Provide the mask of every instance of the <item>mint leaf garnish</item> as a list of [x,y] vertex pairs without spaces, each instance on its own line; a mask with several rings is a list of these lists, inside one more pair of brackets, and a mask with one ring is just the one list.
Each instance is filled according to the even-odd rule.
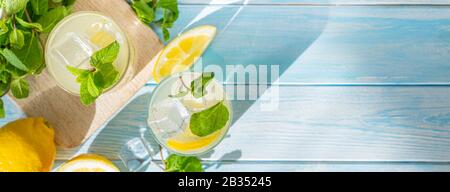
[[24,46],[25,42],[24,43],[25,39],[23,38],[25,38],[23,33],[22,30],[16,29],[12,29],[14,30],[10,33],[9,38],[10,44],[12,48],[16,49],[20,49]]
[[203,168],[201,162],[197,157],[189,156],[181,156],[173,154],[167,158],[164,162],[166,166],[166,170],[164,171],[171,172],[203,172]]
[[9,29],[7,25],[7,21],[5,20],[0,20],[0,36],[4,36],[3,35],[8,33]]
[[6,60],[8,62],[12,65],[18,69],[22,70],[23,71],[29,71],[27,66],[17,57],[15,53],[7,48],[5,48],[1,53]]
[[210,108],[200,112],[193,114],[190,119],[190,126],[191,132],[195,135],[200,137],[204,137],[210,135],[215,132],[225,127],[229,119],[230,113],[228,109],[224,104],[224,101],[222,101]]
[[11,50],[21,61],[28,68],[30,73],[33,74],[40,74],[41,71],[45,68],[45,64],[43,55],[43,51],[40,43],[38,37],[35,32],[31,32],[33,33],[25,33],[25,41],[24,46],[20,49],[13,49]]
[[89,70],[81,69],[70,66],[67,66],[68,71],[73,74],[73,75],[77,77],[76,81],[81,84],[87,77],[90,73],[91,71]]
[[178,19],[179,15],[178,5],[177,0],[159,0],[156,7],[163,10],[163,17],[157,21],[156,20],[156,24],[158,24],[161,26],[163,33],[164,40],[166,41],[170,39],[170,34],[168,28],[171,28],[177,19]]
[[67,70],[75,76],[77,77],[77,81],[80,85],[80,97],[83,104],[87,106],[93,104],[98,97],[106,90],[113,86],[119,79],[120,75],[118,71],[114,68],[113,62],[116,60],[120,50],[120,44],[116,41],[108,46],[98,51],[91,56],[90,60],[91,66],[94,68],[89,70],[76,68],[71,66],[67,66]]
[[13,94],[16,98],[21,99],[28,97],[29,93],[29,86],[27,81],[23,79],[16,79],[12,81],[11,86],[11,90]]
[[6,12],[8,15],[15,14],[20,12],[27,7],[28,0],[2,0],[1,3],[2,7],[4,7]]
[[80,78],[80,75],[81,77],[84,73],[88,73],[89,71],[90,70],[80,69],[75,67],[69,66],[67,66],[68,71],[74,75]]
[[[14,96],[20,99],[25,98],[29,96],[29,88],[28,83],[25,79],[30,76],[39,74],[45,69],[44,56],[44,52],[41,40],[40,35],[50,32],[55,25],[62,19],[69,14],[71,8],[76,0],[0,0],[0,6],[3,11],[0,20],[0,88],[1,96],[4,96],[7,92],[11,91]],[[0,112],[0,118],[4,117]],[[0,110],[4,109],[0,105]]]
[[97,98],[91,95],[88,90],[88,85],[87,78],[85,79],[83,79],[80,86],[80,97],[82,104],[86,105],[87,106],[93,104]]
[[132,6],[133,9],[136,13],[140,20],[146,23],[150,23],[153,22],[155,15],[153,8],[146,2],[145,1],[137,0],[138,1],[133,1]]
[[[159,26],[162,30],[164,40],[166,41],[170,39],[170,34],[168,29],[171,28],[178,18],[179,14],[178,4],[177,0],[134,0],[130,2],[133,9],[137,15],[139,19],[147,24],[153,23],[157,26]],[[158,14],[154,13],[162,13],[161,17],[157,18]]]
[[100,94],[100,88],[98,88],[94,81],[94,75],[93,73],[89,73],[86,80],[86,84],[88,92],[92,97],[98,97]]
[[25,21],[19,17],[16,17],[16,19],[17,23],[21,25],[22,27],[30,29],[33,29],[39,32],[42,32],[43,28],[42,27],[39,23],[32,23]]
[[10,86],[9,81],[10,83],[11,75],[9,73],[4,71],[0,73],[0,96],[4,96],[9,90]]
[[32,9],[35,14],[37,15],[41,15],[45,14],[48,10],[49,6],[49,0],[30,0]]
[[4,118],[5,117],[5,113],[4,104],[3,100],[0,98],[0,118]]
[[214,77],[216,75],[212,72],[205,72],[207,73],[202,73],[202,75],[193,81],[191,83],[190,87],[192,94],[195,98],[199,98],[204,97],[207,93],[206,88],[207,86],[211,81]]
[[46,33],[49,33],[56,25],[56,24],[66,16],[69,14],[69,10],[64,6],[59,6],[49,11],[41,16],[40,17],[37,21],[42,27],[42,31]]
[[98,68],[103,66],[100,65],[108,63],[113,63],[117,58],[118,54],[120,50],[120,46],[118,42],[116,41],[99,51],[95,53],[91,56],[91,61],[90,61],[92,66]]
[[94,77],[95,84],[99,87],[103,89],[106,89],[112,86],[119,80],[120,76],[119,72],[117,71],[112,63],[105,63],[103,64],[97,68],[97,72],[95,73],[93,79]]
[[188,93],[192,93],[192,94],[195,98],[199,98],[204,97],[207,93],[206,88],[210,82],[214,79],[215,74],[212,72],[203,72],[202,75],[191,82],[189,87],[186,85],[181,76],[180,77],[180,81],[181,79],[183,85],[186,90],[180,90],[178,94],[173,95],[169,95],[169,97],[173,98],[177,98],[186,96]]

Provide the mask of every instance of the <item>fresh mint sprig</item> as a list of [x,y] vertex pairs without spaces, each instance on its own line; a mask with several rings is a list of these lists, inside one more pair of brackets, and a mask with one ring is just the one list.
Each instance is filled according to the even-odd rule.
[[96,99],[108,89],[114,85],[119,79],[120,75],[118,71],[114,68],[113,62],[117,59],[120,49],[120,44],[116,41],[108,46],[100,50],[92,55],[90,59],[90,63],[93,68],[91,69],[81,69],[70,66],[67,66],[68,71],[77,77],[77,81],[80,85],[80,97],[82,104],[88,106],[94,103]]
[[201,76],[193,80],[190,84],[190,86],[187,86],[181,77],[180,78],[185,90],[180,90],[178,94],[173,95],[169,95],[169,97],[176,98],[183,97],[190,93],[196,98],[200,98],[204,97],[207,93],[206,88],[209,83],[214,79],[215,75],[213,72],[203,72]]
[[[190,119],[190,126],[191,132],[195,135],[200,137],[204,137],[210,135],[219,130],[225,127],[229,120],[230,112],[225,105],[224,101],[222,101],[209,108],[199,112],[193,114]],[[190,93],[195,98],[201,98],[207,95],[208,93],[206,89],[209,83],[214,79],[215,75],[213,72],[204,72],[201,76],[195,79],[191,82],[189,88],[185,83],[180,76],[180,79],[183,85],[183,90],[180,90],[177,94],[173,95],[169,95],[169,97],[176,98],[183,97]]]
[[227,107],[225,105],[223,100],[212,107],[203,111],[198,112],[193,114],[190,119],[190,125],[189,125],[191,132],[195,135],[200,137],[204,137],[212,134],[224,128],[229,121],[230,113]]
[[[164,40],[166,41],[170,39],[170,33],[168,29],[171,28],[178,18],[179,14],[178,4],[177,0],[131,0],[130,2],[133,9],[141,21],[147,24],[151,24],[152,23],[160,27],[161,27],[163,35]],[[156,13],[162,12],[161,17]]]
[[173,154],[172,154],[164,161],[165,167],[165,171],[168,172],[203,172],[203,168],[201,162],[197,157],[189,156],[181,156]]
[[[11,91],[13,96],[19,99],[23,99],[29,96],[29,85],[26,77],[40,74],[45,67],[43,45],[41,35],[50,32],[59,21],[69,14],[73,5],[76,0],[0,0],[0,9],[4,11],[0,20],[0,92],[2,97]],[[3,103],[0,99],[0,119],[5,116]]]
[[[208,136],[224,128],[230,119],[230,111],[225,105],[224,101],[220,101],[215,105],[202,111],[192,114],[189,127],[192,133],[197,136],[202,137]],[[164,162],[166,172],[200,172],[204,171],[201,161],[199,158],[192,156],[180,156],[172,153]],[[183,85],[182,89],[176,95],[169,95],[169,97],[176,98],[183,97],[190,93],[195,98],[200,98],[206,96],[208,93],[206,88],[210,82],[214,79],[215,75],[213,72],[204,72],[202,75],[192,81],[189,87],[184,81],[180,75],[180,79]],[[161,152],[161,160],[163,158]]]
[[206,88],[209,83],[214,79],[215,74],[212,72],[206,72],[208,73],[203,73],[200,77],[191,82],[190,89],[192,93],[192,94],[195,98],[199,98],[204,97],[207,93]]

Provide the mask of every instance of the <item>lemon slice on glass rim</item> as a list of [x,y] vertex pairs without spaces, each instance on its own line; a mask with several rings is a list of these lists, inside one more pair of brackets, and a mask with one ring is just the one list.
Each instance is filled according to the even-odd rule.
[[217,31],[216,27],[209,25],[204,25],[192,29],[188,31],[183,33],[170,42],[164,49],[160,54],[156,62],[153,70],[153,74],[154,80],[158,83],[165,78],[171,75],[176,73],[185,71],[189,69],[200,57],[203,53],[208,47],[215,36]]

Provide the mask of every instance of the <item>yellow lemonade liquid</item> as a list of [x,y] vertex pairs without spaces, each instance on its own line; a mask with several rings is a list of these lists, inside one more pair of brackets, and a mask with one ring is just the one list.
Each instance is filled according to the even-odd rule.
[[48,70],[54,78],[60,87],[73,94],[79,95],[80,91],[80,85],[76,81],[76,77],[67,70],[67,65],[83,69],[91,69],[90,58],[94,53],[116,41],[120,44],[120,52],[115,62],[113,63],[116,69],[122,76],[126,71],[130,61],[130,46],[127,38],[125,34],[113,20],[108,17],[96,12],[77,12],[67,17],[58,24],[53,30],[49,36],[46,47],[46,52],[45,57]]
[[[191,93],[181,96],[173,97],[186,87],[190,85],[192,81],[201,76],[201,73],[186,72],[174,75],[161,82],[161,83],[153,92],[152,98],[150,102],[148,121],[149,127],[160,144],[173,152],[185,155],[193,155],[205,153],[218,144],[226,134],[231,124],[232,116],[232,109],[231,104],[227,97],[222,84],[214,79],[206,86],[206,90],[207,94],[201,98],[195,98]],[[229,117],[227,124],[221,129],[211,134],[204,137],[200,137],[193,134],[190,128],[190,118],[192,114],[201,112],[214,106],[220,102],[223,102],[224,106],[228,109]]]

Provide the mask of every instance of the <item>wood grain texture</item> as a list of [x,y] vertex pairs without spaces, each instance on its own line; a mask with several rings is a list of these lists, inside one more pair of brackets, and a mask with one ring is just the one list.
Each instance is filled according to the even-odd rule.
[[[353,161],[400,162],[450,162],[450,105],[448,101],[450,97],[450,88],[444,87],[385,87],[381,86],[365,87],[350,86],[322,87],[310,86],[302,87],[281,86],[279,90],[280,99],[279,108],[273,111],[262,111],[260,107],[267,104],[267,95],[253,105],[232,127],[227,138],[211,153],[203,157],[204,160],[221,161],[332,161],[342,161],[349,162]],[[84,145],[75,151],[60,151],[57,159],[66,159],[80,153],[95,153],[104,155],[111,159],[119,159],[118,154],[126,142],[140,134],[140,129],[146,127],[147,110],[146,106],[153,86],[142,89],[139,95],[103,129],[96,133],[95,139],[91,139]],[[247,101],[234,101],[234,110],[236,114]],[[147,139],[156,145],[151,135],[147,135]]]
[[251,160],[298,160],[385,161],[448,161],[450,157],[449,135],[450,131],[449,117],[450,111],[450,89],[446,87],[364,87],[352,86],[320,87],[314,86],[310,87],[284,86],[279,88],[280,103],[277,110],[265,112],[261,111],[261,104],[265,103],[264,99],[257,102],[238,120],[230,132],[230,138],[225,140],[210,158],[215,159],[220,158],[235,151],[242,151],[240,159]]
[[[448,64],[450,35],[446,27],[450,25],[450,8],[431,6],[353,6],[349,7],[285,5],[281,6],[261,5],[243,7],[238,5],[225,6],[182,5],[180,19],[172,31],[173,35],[200,24],[213,24],[219,28],[219,34],[203,58],[205,64],[259,64],[280,65],[282,75],[278,82],[280,99],[278,111],[261,111],[261,105],[268,102],[264,97],[255,103],[251,100],[234,102],[234,112],[241,114],[241,118],[236,121],[224,142],[204,158],[213,165],[209,171],[347,171],[384,171],[450,171],[448,164],[450,160],[450,92],[448,72],[450,68]],[[154,85],[149,84],[115,117],[77,149],[58,151],[58,160],[64,160],[81,153],[94,153],[104,155],[119,164],[118,153],[128,140],[139,136],[139,130],[146,127],[147,103]],[[10,103],[6,101],[8,119],[0,120],[1,124],[24,115]],[[197,20],[201,12],[212,13]],[[152,140],[151,135],[146,135],[148,140]],[[148,171],[157,171],[151,167]],[[239,11],[239,15],[231,19]]]
[[[202,60],[204,65],[216,64],[223,67],[227,65],[262,66],[279,66],[282,76],[279,83],[295,84],[448,84],[450,80],[448,73],[450,69],[450,29],[450,9],[443,7],[420,6],[414,7],[386,6],[337,7],[329,6],[317,7],[311,6],[253,6],[241,8],[241,6],[208,6],[186,5],[181,8],[181,18],[172,31],[174,35],[188,28],[203,24],[211,24],[219,27],[219,32],[211,47],[203,56]],[[194,24],[188,25],[194,20]]]
[[[432,31],[440,26],[446,26],[448,16],[445,9],[438,9],[431,7],[404,8],[400,7],[376,7],[334,8],[334,17],[329,16],[331,7],[316,8],[259,6],[247,8],[227,27],[229,20],[240,7],[226,7],[198,21],[194,25],[211,24],[218,26],[221,30],[211,49],[205,55],[204,60],[247,62],[265,60],[286,65],[285,70],[279,81],[282,86],[280,90],[280,109],[275,112],[261,112],[260,107],[261,101],[246,109],[245,101],[235,104],[235,112],[245,114],[234,124],[229,136],[207,159],[211,160],[230,161],[237,165],[240,161],[269,161],[294,162],[287,170],[294,171],[301,162],[319,160],[328,161],[337,160],[346,161],[350,164],[354,161],[449,161],[449,156],[447,115],[450,110],[446,104],[450,96],[449,88],[442,86],[421,87],[407,86],[352,86],[367,82],[371,85],[396,82],[389,79],[387,74],[403,73],[407,75],[403,82],[414,84],[434,82],[447,82],[446,54],[426,54],[432,64],[413,62],[421,58],[426,61],[421,50],[411,51],[403,44],[412,45],[412,38],[396,40],[406,33],[397,29],[416,31],[421,42],[429,45],[424,50],[430,51],[437,50],[433,48],[445,35],[435,35]],[[78,153],[90,152],[102,154],[112,159],[118,159],[117,154],[128,140],[139,135],[138,129],[146,126],[146,102],[149,97],[145,92],[151,92],[152,86],[145,90],[102,130],[97,133],[96,139],[91,139],[76,151],[59,152],[59,159],[66,159]],[[206,6],[182,6],[182,17],[173,32],[182,31]],[[372,54],[362,52],[376,45],[383,46],[388,40],[396,42],[397,48],[393,47],[387,50],[375,49]],[[326,49],[310,46],[322,34],[330,36],[318,44],[322,47],[331,44],[339,44]],[[314,50],[315,54],[305,53],[310,59],[297,62],[302,50]],[[254,20],[263,15],[280,15],[264,17],[264,21],[271,24],[259,26]],[[346,54],[333,52],[347,50],[346,46],[351,47],[356,40],[359,45]],[[378,23],[374,26],[391,26],[371,29],[364,29],[364,23]],[[330,52],[339,62],[329,59],[325,62],[315,63],[314,60],[326,59]],[[280,163],[268,165],[268,169],[276,169],[284,166]],[[328,82],[343,83],[350,86],[327,86]],[[301,46],[299,53],[283,47]],[[354,163],[355,167],[370,169],[369,165]],[[364,38],[367,32],[371,32],[376,39]],[[356,77],[368,77],[372,75],[376,77],[369,81]],[[318,86],[295,86],[308,83],[317,83]],[[392,169],[407,169],[399,165],[393,164]],[[248,52],[237,57],[236,50]],[[281,50],[267,56],[265,50],[274,51]],[[436,25],[430,31],[423,29],[432,25]],[[405,62],[397,57],[389,52],[396,52]],[[383,167],[388,168],[390,164],[381,164],[378,168]],[[289,31],[279,25],[291,26]],[[322,32],[326,25],[330,26],[326,32]],[[378,71],[370,75],[375,66]],[[326,24],[330,19],[332,24]],[[333,169],[329,166],[323,169]],[[359,37],[352,40],[352,36]]]
[[133,12],[126,2],[119,0],[78,0],[73,11],[99,11],[111,17],[125,32],[129,37],[135,51],[132,56],[135,58],[122,80],[117,87],[101,96],[97,101],[95,105],[88,107],[82,105],[79,97],[70,94],[59,88],[51,76],[47,71],[35,78],[30,78],[30,88],[31,94],[29,98],[22,100],[16,100],[17,103],[27,116],[36,117],[45,117],[55,128],[55,140],[59,145],[69,148],[74,147],[79,145],[94,132],[103,125],[118,111],[124,106],[127,102],[150,78],[151,67],[150,60],[162,49],[162,45],[158,38],[151,29],[138,21]]
[[[320,171],[336,172],[396,172],[400,171],[405,172],[423,172],[427,171],[440,172],[445,172],[450,170],[450,163],[409,163],[403,162],[392,163],[386,162],[349,162],[274,162],[254,161],[244,162],[246,161],[230,162],[203,161],[203,164],[206,172],[227,172],[231,171],[248,172],[290,172],[294,171],[299,172],[322,172]],[[142,171],[149,172],[162,172],[157,166],[150,165]],[[127,172],[128,170],[121,161],[112,161],[121,171]],[[66,161],[55,161],[55,169]]]

